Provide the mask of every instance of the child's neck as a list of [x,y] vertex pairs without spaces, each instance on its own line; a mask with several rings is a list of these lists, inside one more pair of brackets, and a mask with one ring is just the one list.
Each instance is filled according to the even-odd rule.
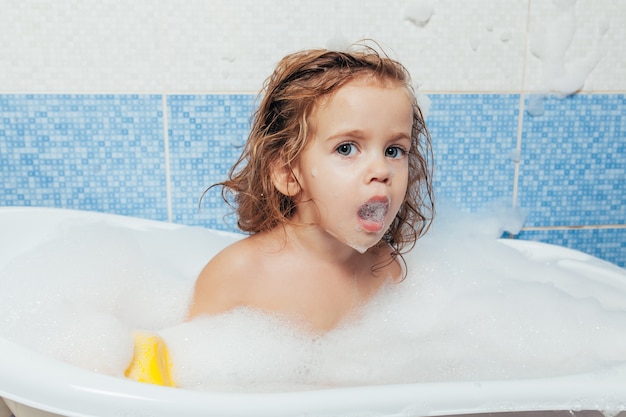
[[289,242],[317,259],[340,265],[350,265],[356,262],[362,262],[367,253],[361,253],[349,245],[327,231],[315,225],[309,226],[301,226],[287,225],[285,228],[285,236]]

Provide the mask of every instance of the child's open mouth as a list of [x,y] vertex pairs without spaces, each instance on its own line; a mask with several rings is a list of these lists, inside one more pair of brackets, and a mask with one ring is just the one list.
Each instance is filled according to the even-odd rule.
[[367,231],[372,232],[380,232],[384,226],[384,220],[389,207],[389,202],[387,198],[375,197],[363,204],[359,209],[357,214],[361,227]]

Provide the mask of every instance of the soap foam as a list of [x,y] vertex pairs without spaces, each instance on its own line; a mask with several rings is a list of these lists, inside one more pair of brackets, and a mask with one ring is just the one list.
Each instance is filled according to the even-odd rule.
[[432,1],[428,0],[424,0],[418,1],[414,0],[406,6],[404,13],[404,18],[409,22],[419,27],[423,27],[427,25],[431,18],[434,12],[434,6]]
[[378,202],[370,202],[365,204],[359,209],[358,213],[359,217],[365,220],[378,223],[382,223],[384,221],[384,217],[387,212],[388,208],[388,203]]
[[496,204],[482,217],[441,210],[437,221],[406,258],[409,276],[401,283],[385,286],[358,314],[324,335],[309,334],[285,319],[242,308],[219,315],[183,322],[195,279],[202,265],[220,248],[211,232],[192,228],[164,231],[129,230],[103,223],[65,225],[46,242],[13,260],[0,271],[4,288],[0,297],[0,335],[68,362],[97,371],[121,376],[132,355],[131,331],[139,329],[157,330],[167,343],[174,365],[174,376],[180,387],[199,390],[270,391],[336,386],[454,380],[480,380],[553,376],[583,372],[626,361],[626,289],[594,284],[592,293],[582,285],[593,280],[558,263],[532,258],[493,239],[505,229],[519,229],[521,220],[517,213],[507,218]]
[[587,53],[583,55],[573,56],[571,52],[573,46],[581,35],[577,36],[578,28],[576,10],[576,1],[563,0],[553,2],[553,7],[539,22],[535,22],[530,29],[530,49],[534,56],[541,60],[543,85],[546,90],[557,94],[561,98],[574,94],[584,88],[588,77],[598,64],[606,53],[605,36],[609,28],[610,23],[605,19],[598,21],[596,33],[590,34],[586,37],[592,40],[592,44]]
[[134,231],[103,223],[86,224],[70,222],[60,226],[49,239],[30,251],[15,258],[0,270],[3,288],[0,304],[0,335],[54,357],[88,369],[121,376],[132,356],[132,330],[139,329],[154,330],[178,323],[185,317],[192,290],[188,280],[182,280],[175,270],[167,265],[166,258],[147,252],[156,240],[166,247],[170,246],[166,234],[143,231]]

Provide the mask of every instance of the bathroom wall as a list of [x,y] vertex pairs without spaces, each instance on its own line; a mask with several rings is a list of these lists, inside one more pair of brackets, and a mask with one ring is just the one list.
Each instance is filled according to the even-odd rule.
[[244,143],[256,94],[278,60],[287,53],[309,47],[340,48],[361,38],[372,38],[411,70],[434,142],[436,174],[435,182],[438,201],[470,212],[495,206],[520,207],[528,214],[522,230],[513,237],[567,245],[626,267],[626,24],[626,0],[343,0],[264,1],[260,0],[2,0],[0,8],[0,205],[45,206],[92,210],[233,230],[234,220],[216,192],[208,192],[199,208],[199,198],[207,186],[223,178]]

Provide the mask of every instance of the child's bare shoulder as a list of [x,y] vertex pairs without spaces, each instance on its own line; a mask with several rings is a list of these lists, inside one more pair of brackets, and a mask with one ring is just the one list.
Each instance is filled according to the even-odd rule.
[[231,244],[220,251],[209,261],[200,275],[200,277],[204,277],[206,273],[215,272],[220,272],[214,277],[217,278],[245,274],[254,264],[257,254],[256,245],[251,237],[248,237]]
[[254,266],[257,261],[258,255],[254,242],[247,237],[224,248],[209,261],[200,273],[196,281],[192,305],[189,314],[190,318],[204,314],[214,314],[226,311],[238,306],[246,305],[246,294],[249,287],[248,282],[253,276]]

